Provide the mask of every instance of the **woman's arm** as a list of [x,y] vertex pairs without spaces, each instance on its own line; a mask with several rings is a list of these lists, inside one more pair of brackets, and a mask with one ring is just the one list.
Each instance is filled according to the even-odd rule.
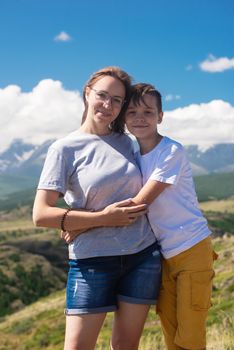
[[[64,225],[67,231],[84,230],[96,227],[100,227],[104,226],[108,227],[113,226],[125,226],[130,224],[140,216],[146,213],[146,204],[135,205],[128,207],[131,200],[125,200],[120,202],[112,204],[97,212],[92,212],[80,210],[73,210],[69,212],[64,223]],[[56,206],[60,193],[56,191],[48,190],[38,190],[35,199],[33,210],[33,221],[36,226],[52,228],[61,228],[61,221],[66,210]]]

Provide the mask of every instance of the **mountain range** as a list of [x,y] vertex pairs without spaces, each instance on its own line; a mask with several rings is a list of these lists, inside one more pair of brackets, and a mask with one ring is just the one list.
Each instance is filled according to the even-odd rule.
[[[48,140],[40,145],[36,145],[28,143],[21,139],[15,139],[5,151],[0,154],[0,191],[2,192],[3,187],[8,188],[7,192],[13,192],[14,186],[21,189],[36,186],[49,145],[55,140]],[[192,167],[193,175],[195,176],[218,173],[230,173],[234,172],[234,143],[227,143],[223,144],[217,144],[205,150],[200,149],[198,145],[190,145],[185,147]]]
[[33,177],[38,177],[41,171],[43,163],[45,159],[48,148],[54,140],[49,140],[45,142],[40,145],[36,145],[27,143],[21,139],[15,139],[10,145],[4,152],[0,153],[0,174],[16,175],[20,176]]

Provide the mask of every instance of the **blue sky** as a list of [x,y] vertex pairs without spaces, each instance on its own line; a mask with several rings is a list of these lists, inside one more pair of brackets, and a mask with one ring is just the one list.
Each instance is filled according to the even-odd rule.
[[89,0],[85,1],[73,0],[0,0],[0,41],[1,45],[0,68],[0,89],[4,89],[10,85],[17,85],[22,92],[29,93],[43,80],[48,79],[61,82],[63,89],[71,91],[81,91],[84,84],[92,72],[107,65],[118,65],[134,76],[136,82],[140,81],[153,83],[162,92],[164,109],[170,111],[195,104],[206,104],[214,100],[222,100],[234,107],[234,0]]
[[[210,53],[217,58],[226,57],[230,59],[234,57],[234,0],[228,0],[160,0],[136,0],[132,1],[126,0],[75,1],[67,0],[0,0],[0,36],[1,48],[0,87],[16,83],[25,91],[31,90],[41,79],[48,78],[59,80],[69,89],[81,89],[87,79],[92,72],[106,65],[117,65],[127,70],[138,81],[153,82],[162,92],[164,97],[170,95],[177,96],[177,100],[167,101],[165,107],[169,108],[208,101],[219,98],[234,104],[234,68],[216,74],[199,70],[199,63],[205,60]],[[70,41],[61,42],[53,40],[62,30],[72,37]]]

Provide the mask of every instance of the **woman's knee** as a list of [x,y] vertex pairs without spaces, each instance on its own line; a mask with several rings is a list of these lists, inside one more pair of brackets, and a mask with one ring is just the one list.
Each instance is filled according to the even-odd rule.
[[139,345],[139,339],[129,339],[129,337],[125,336],[127,337],[119,336],[114,336],[116,337],[112,338],[111,345],[111,349],[114,350],[137,350]]

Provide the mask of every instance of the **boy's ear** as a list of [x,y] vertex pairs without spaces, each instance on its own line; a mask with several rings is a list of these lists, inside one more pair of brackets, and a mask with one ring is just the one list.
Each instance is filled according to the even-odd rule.
[[160,124],[162,122],[164,113],[162,112],[160,112],[158,118],[158,124]]

